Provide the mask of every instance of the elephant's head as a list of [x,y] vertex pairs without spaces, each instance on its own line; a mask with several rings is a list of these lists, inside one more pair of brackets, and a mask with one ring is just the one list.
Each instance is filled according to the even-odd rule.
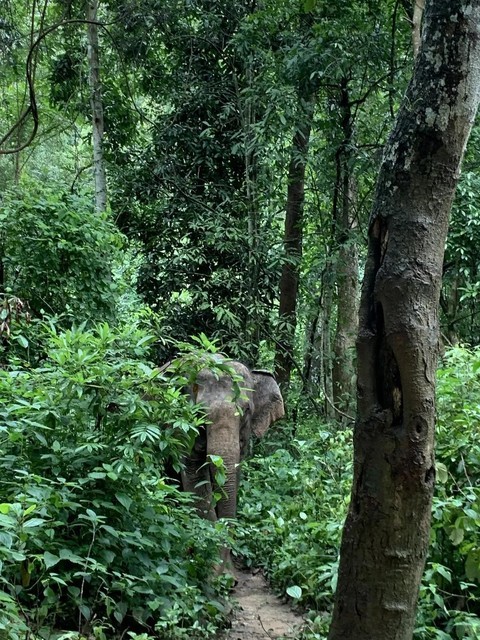
[[196,402],[204,404],[209,423],[206,428],[206,454],[220,456],[223,460],[226,471],[226,481],[222,489],[226,495],[218,502],[216,509],[218,516],[232,518],[236,515],[238,472],[238,466],[247,449],[251,430],[258,436],[263,436],[270,425],[284,415],[284,406],[279,387],[270,373],[263,371],[251,371],[239,362],[227,362],[241,379],[239,386],[243,389],[241,394],[235,393],[235,385],[228,374],[217,375],[206,368],[199,373],[195,387]]
[[261,370],[254,370],[251,372],[253,380],[253,401],[252,428],[256,436],[261,437],[263,436],[271,424],[280,419],[285,415],[283,399],[278,385],[270,372]]

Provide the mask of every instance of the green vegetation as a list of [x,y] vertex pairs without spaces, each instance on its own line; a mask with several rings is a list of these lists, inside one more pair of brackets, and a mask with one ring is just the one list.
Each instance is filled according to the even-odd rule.
[[2,209],[0,213],[0,249],[4,258],[3,265],[5,282],[9,284],[5,292],[14,292],[17,297],[28,302],[31,313],[38,318],[41,314],[60,315],[68,324],[80,320],[93,320],[97,317],[111,320],[115,312],[118,285],[113,278],[114,266],[119,263],[121,250],[126,242],[107,215],[98,215],[92,210],[90,193],[71,194],[65,191],[56,183],[49,187],[36,180],[4,194]]
[[[154,337],[138,326],[112,328],[107,325],[63,330],[45,322],[32,331],[44,351],[41,365],[33,367],[17,356],[0,373],[2,496],[0,507],[0,601],[0,637],[23,638],[27,629],[36,637],[75,638],[86,628],[97,638],[111,638],[120,628],[146,630],[156,638],[206,638],[222,625],[229,610],[225,598],[230,584],[228,578],[213,578],[218,546],[230,535],[221,524],[213,525],[197,517],[187,496],[165,481],[165,462],[187,446],[202,418],[197,408],[188,402],[180,390],[203,359],[197,347],[178,359],[175,374],[166,378],[148,360]],[[249,567],[262,567],[274,589],[309,612],[303,636],[307,640],[326,638],[338,564],[338,546],[349,497],[352,457],[352,432],[318,420],[301,418],[293,436],[287,424],[281,425],[256,447],[256,456],[244,464],[238,523],[231,534],[236,555]],[[446,352],[438,373],[437,489],[433,507],[432,540],[422,587],[415,639],[477,638],[480,622],[479,524],[480,518],[478,421],[480,352],[459,347]]]
[[200,422],[200,412],[180,391],[191,374],[191,353],[168,380],[148,361],[148,353],[154,338],[136,325],[114,329],[103,323],[92,328],[57,329],[54,324],[42,324],[35,333],[41,336],[42,363],[34,368],[16,358],[0,372],[2,499],[0,506],[0,564],[2,568],[0,588],[0,633],[12,639],[23,638],[27,629],[42,638],[53,629],[89,629],[100,639],[114,628],[152,628],[160,638],[190,638],[217,627],[225,612],[221,596],[229,580],[212,578],[212,567],[217,558],[217,547],[227,534],[221,525],[214,527],[194,515],[189,498],[165,482],[164,461],[169,460],[178,466],[178,453],[190,443]]
[[[244,466],[245,477],[236,539],[238,552],[253,566],[262,566],[276,590],[311,611],[304,635],[305,640],[324,639],[327,633],[338,564],[338,549],[351,486],[352,430],[336,430],[332,424],[326,425],[319,420],[302,420],[294,438],[288,433],[277,435],[275,440],[262,446],[263,452]],[[421,640],[460,638],[477,638],[480,628],[480,543],[479,534],[480,512],[480,444],[478,440],[480,409],[480,351],[457,347],[445,353],[438,374],[437,488],[433,503],[431,545],[421,590],[415,638]]]
[[[223,546],[231,547],[238,562],[263,570],[273,588],[307,616],[302,640],[326,639],[337,580],[339,543],[351,493],[355,391],[354,339],[369,217],[381,154],[414,62],[411,47],[412,2],[391,0],[265,0],[262,4],[245,0],[103,0],[98,6],[101,97],[104,115],[103,162],[106,166],[108,206],[99,213],[94,204],[90,74],[83,0],[2,0],[0,12],[0,401],[0,640],[196,640],[212,638],[229,623],[233,579],[217,572]],[[430,551],[421,589],[415,640],[480,638],[480,287],[479,126],[473,132],[451,218],[440,304],[441,332],[447,348],[438,368],[436,470]],[[206,416],[184,391],[202,367],[214,365],[217,350],[252,367],[272,369],[287,362],[284,389],[288,418],[275,425],[243,464],[238,521],[210,523],[198,517],[193,500],[175,480]],[[284,224],[289,188],[296,177],[301,198],[294,230],[301,232],[295,251]],[[282,274],[290,268],[298,280],[290,316],[279,316]],[[215,458],[219,479],[223,472],[223,460]]]

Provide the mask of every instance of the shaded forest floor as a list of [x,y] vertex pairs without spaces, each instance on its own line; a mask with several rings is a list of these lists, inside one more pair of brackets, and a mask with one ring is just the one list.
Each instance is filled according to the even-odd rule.
[[262,640],[286,638],[295,638],[303,622],[302,617],[294,612],[289,605],[282,602],[280,598],[271,593],[264,578],[260,573],[254,574],[236,569],[236,574],[238,581],[233,596],[238,605],[235,611],[231,629],[220,637],[219,640]]

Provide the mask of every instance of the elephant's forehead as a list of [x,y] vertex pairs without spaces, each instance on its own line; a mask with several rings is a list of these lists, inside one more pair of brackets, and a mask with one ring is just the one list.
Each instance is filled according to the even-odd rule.
[[[214,373],[208,369],[202,369],[197,376],[197,384],[201,385],[208,388],[227,389],[232,388],[232,379],[229,375],[225,374]],[[242,381],[239,382],[240,386],[244,386],[250,382],[250,375],[248,369],[240,363],[232,362],[228,364],[236,373],[242,377]]]
[[210,389],[231,388],[232,382],[230,378],[225,376],[217,376],[209,370],[203,370],[198,374],[197,379],[197,384],[202,387]]

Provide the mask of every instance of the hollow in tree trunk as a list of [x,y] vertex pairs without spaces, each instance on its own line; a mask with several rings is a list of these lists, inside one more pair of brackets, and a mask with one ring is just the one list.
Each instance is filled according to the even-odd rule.
[[438,350],[438,310],[444,249],[451,206],[463,154],[479,102],[480,80],[480,3],[467,0],[431,0],[426,3],[421,44],[412,79],[385,150],[369,228],[369,248],[362,291],[357,349],[358,367],[358,409],[354,440],[354,474],[351,501],[342,539],[338,585],[329,640],[412,640],[417,597],[429,541],[431,503],[435,476],[434,457],[435,381]]

